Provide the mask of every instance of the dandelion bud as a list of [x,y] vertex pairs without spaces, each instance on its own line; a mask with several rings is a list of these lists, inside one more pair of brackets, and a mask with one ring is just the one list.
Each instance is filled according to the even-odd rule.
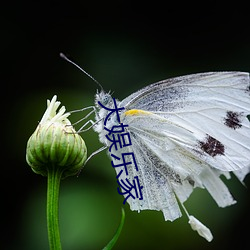
[[54,96],[51,101],[47,100],[47,109],[44,114],[41,121],[34,132],[29,139],[27,145],[26,158],[27,162],[35,173],[47,176],[49,168],[59,168],[58,170],[62,171],[62,177],[66,177],[71,175],[75,175],[82,167],[87,157],[87,150],[84,142],[80,135],[76,133],[70,122],[67,118],[71,113],[65,113],[66,109],[63,105],[57,113],[56,112],[61,102],[56,101],[57,96]]

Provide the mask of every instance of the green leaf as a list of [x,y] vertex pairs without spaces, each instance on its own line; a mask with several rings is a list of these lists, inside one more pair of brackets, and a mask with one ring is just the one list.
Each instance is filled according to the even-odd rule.
[[104,250],[111,250],[115,244],[118,239],[123,227],[125,219],[125,212],[123,208],[122,209],[122,216],[119,227],[118,228],[115,234],[108,244],[102,249]]

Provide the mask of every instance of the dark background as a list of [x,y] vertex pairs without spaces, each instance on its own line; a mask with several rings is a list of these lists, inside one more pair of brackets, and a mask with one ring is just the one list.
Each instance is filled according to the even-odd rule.
[[[97,2],[65,2],[55,1],[35,3],[20,1],[1,5],[1,78],[2,96],[1,100],[2,164],[2,203],[1,243],[4,249],[48,249],[45,208],[46,202],[46,178],[33,173],[25,160],[26,144],[29,137],[34,131],[46,108],[46,99],[51,99],[55,93],[68,111],[92,105],[97,86],[92,80],[59,57],[59,53],[63,52],[69,56],[102,84],[105,89],[114,91],[113,96],[121,100],[143,86],[170,77],[199,72],[229,70],[249,71],[250,67],[249,19],[248,5],[244,6],[240,2],[219,6],[217,2],[199,2],[192,6],[190,2],[184,5],[180,2],[149,2],[137,3],[133,1]],[[223,209],[218,207],[205,190],[196,190],[185,204],[189,212],[206,224],[212,231],[214,239],[210,244],[190,229],[185,216],[173,222],[165,222],[161,212],[153,211],[132,212],[125,204],[126,218],[122,233],[114,249],[210,249],[229,248],[232,244],[241,249],[248,249],[249,225],[249,189],[244,187],[234,178],[225,181],[238,202],[236,205]],[[79,177],[70,177],[62,181],[60,193],[60,224],[63,250],[100,249],[110,240],[119,223],[123,198],[117,192],[116,175],[104,151],[89,161]],[[101,146],[96,135],[91,131],[82,135],[87,145],[89,154]],[[249,176],[245,180],[246,186],[250,186]],[[80,118],[75,115],[70,120],[75,121]]]

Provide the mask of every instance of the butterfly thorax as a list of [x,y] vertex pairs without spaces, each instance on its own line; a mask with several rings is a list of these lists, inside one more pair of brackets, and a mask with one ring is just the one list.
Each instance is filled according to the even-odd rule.
[[[103,91],[99,92],[98,91],[96,95],[95,96],[95,100],[96,114],[95,116],[96,124],[93,128],[99,135],[99,140],[105,145],[109,146],[110,143],[105,136],[108,132],[103,128],[106,127],[106,129],[112,129],[113,126],[119,124],[116,113],[115,112],[110,115],[106,121],[106,123],[104,126],[104,121],[111,111],[108,110],[102,107],[101,107],[100,103],[105,107],[110,109],[114,109],[115,107],[114,101],[110,93],[107,93]],[[116,101],[116,105],[119,106],[120,102],[121,101],[115,100]]]

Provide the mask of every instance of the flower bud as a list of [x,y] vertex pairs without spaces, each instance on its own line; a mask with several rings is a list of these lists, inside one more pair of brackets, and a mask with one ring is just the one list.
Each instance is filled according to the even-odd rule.
[[56,101],[57,96],[54,96],[51,101],[47,100],[47,109],[44,114],[41,121],[34,132],[29,139],[27,144],[26,159],[27,162],[35,173],[47,176],[49,169],[53,168],[56,170],[62,171],[62,177],[65,177],[77,174],[83,165],[87,157],[87,151],[85,143],[79,134],[77,134],[70,122],[67,118],[71,113],[65,113],[66,109],[63,105],[57,113],[56,112],[61,102]]

